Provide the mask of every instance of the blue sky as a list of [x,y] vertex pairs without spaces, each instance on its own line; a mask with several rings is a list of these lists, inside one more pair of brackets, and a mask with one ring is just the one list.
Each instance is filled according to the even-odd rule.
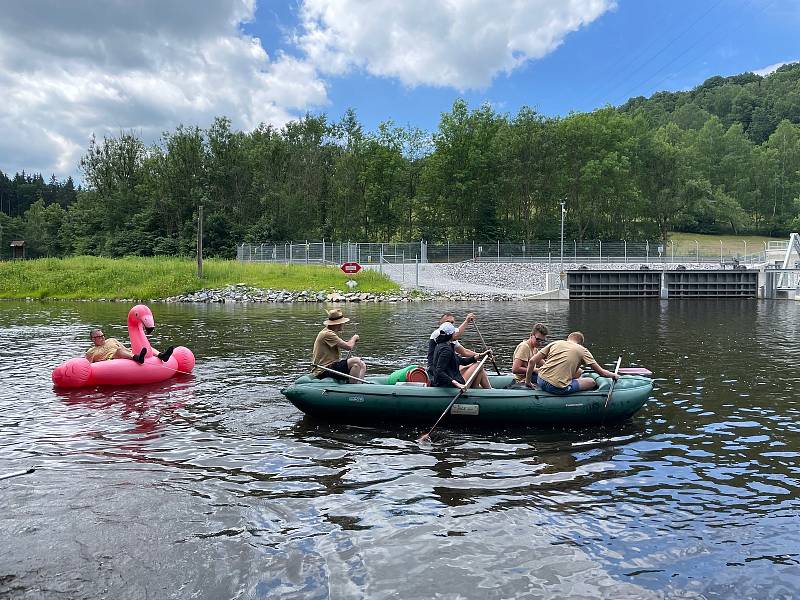
[[[370,75],[362,70],[327,78],[329,104],[315,109],[337,119],[347,107],[354,107],[362,122],[370,129],[386,119],[431,130],[436,128],[440,114],[448,110],[456,98],[465,98],[473,107],[489,101],[500,112],[514,113],[527,104],[548,117],[593,110],[606,104],[619,105],[635,95],[649,96],[659,90],[677,91],[690,89],[715,75],[731,75],[800,60],[800,2],[776,0],[619,0],[593,22],[567,35],[556,49],[540,59],[531,60],[510,73],[499,73],[485,89],[466,89],[425,85],[410,87],[393,78]],[[299,26],[297,5],[293,3],[261,3],[257,8],[255,21],[244,26],[246,32],[260,38],[268,52],[297,52],[291,41],[291,33]]]
[[688,90],[714,75],[730,75],[800,60],[800,0],[523,0],[500,2],[485,0],[202,0],[72,1],[30,0],[5,6],[0,25],[0,92],[7,101],[0,104],[0,170],[11,173],[21,170],[79,177],[78,164],[91,136],[116,136],[121,131],[134,131],[150,144],[181,124],[207,127],[218,114],[230,117],[235,127],[247,130],[263,122],[278,126],[307,112],[325,112],[335,121],[351,106],[369,131],[386,119],[432,131],[456,98],[463,97],[474,107],[486,102],[513,116],[525,104],[550,117],[622,103],[630,97],[665,90]]

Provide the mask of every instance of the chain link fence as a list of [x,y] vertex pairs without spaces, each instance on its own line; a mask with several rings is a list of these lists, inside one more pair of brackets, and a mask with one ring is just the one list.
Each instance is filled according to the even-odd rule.
[[767,262],[767,243],[748,247],[747,242],[733,243],[720,241],[718,252],[696,242],[670,242],[666,245],[650,241],[588,241],[564,240],[563,249],[560,241],[502,242],[449,242],[432,244],[424,241],[390,243],[333,242],[321,241],[246,243],[237,245],[237,261],[311,264],[356,262],[364,265],[402,263],[453,263],[469,261],[482,262],[547,262],[558,266],[561,262],[582,263],[690,263],[715,262],[724,265],[753,264]]

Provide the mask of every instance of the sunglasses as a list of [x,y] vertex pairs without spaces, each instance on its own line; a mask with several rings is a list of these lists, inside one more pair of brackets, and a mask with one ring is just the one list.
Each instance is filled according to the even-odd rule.
[[535,337],[535,343],[538,345],[546,344],[547,342],[547,338],[545,338]]

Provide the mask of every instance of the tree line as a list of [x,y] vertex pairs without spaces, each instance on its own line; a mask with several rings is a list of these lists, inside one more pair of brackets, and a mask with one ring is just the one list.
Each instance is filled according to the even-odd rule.
[[228,119],[220,116],[208,129],[181,125],[149,147],[134,132],[92,141],[81,161],[82,185],[22,174],[10,178],[0,172],[0,252],[7,256],[9,239],[25,239],[30,256],[83,254],[122,255],[190,255],[194,253],[198,206],[204,206],[204,247],[210,255],[234,257],[236,243],[315,239],[386,242],[423,239],[431,241],[557,239],[560,234],[560,201],[566,201],[566,236],[578,239],[666,239],[670,231],[782,235],[800,227],[800,63],[784,66],[765,78],[752,74],[713,78],[691,91],[630,99],[625,105],[552,118],[525,107],[510,116],[486,105],[473,109],[458,99],[431,133],[388,121],[367,132],[351,109],[337,122],[312,113],[279,129],[265,124],[249,132],[233,130]]

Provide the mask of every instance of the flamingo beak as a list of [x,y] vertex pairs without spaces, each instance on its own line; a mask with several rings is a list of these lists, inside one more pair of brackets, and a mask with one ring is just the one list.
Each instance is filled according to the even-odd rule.
[[155,327],[144,327],[146,334],[150,335],[154,331]]

